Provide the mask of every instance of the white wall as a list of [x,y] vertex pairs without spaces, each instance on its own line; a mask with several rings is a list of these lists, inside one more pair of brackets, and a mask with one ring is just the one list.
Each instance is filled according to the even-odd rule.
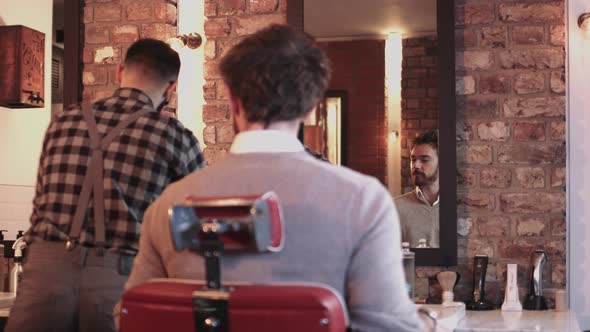
[[49,123],[51,103],[51,89],[50,84],[51,74],[52,0],[0,0],[0,24],[9,25],[24,25],[45,33],[45,108],[29,109],[9,109],[0,107],[0,229],[9,229],[8,238],[14,238],[17,229],[27,229],[36,178],[38,160],[44,133]]
[[590,12],[590,0],[568,0],[568,79],[569,83],[568,116],[568,135],[567,188],[569,224],[568,239],[568,285],[570,297],[570,305],[576,312],[582,330],[590,330],[590,161],[590,114],[590,92],[590,34],[584,34],[577,26],[577,19],[580,13]]

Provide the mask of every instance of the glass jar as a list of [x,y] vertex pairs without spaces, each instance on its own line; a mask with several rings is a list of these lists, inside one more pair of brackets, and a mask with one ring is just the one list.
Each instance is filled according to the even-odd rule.
[[403,265],[406,285],[406,289],[408,293],[409,298],[413,301],[414,295],[415,271],[415,253],[410,250],[410,246],[408,242],[402,242],[403,261]]

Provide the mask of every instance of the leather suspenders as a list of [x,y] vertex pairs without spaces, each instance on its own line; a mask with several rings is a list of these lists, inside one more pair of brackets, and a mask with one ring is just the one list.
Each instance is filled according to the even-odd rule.
[[82,112],[88,128],[91,152],[91,156],[83,182],[82,191],[79,197],[76,209],[66,245],[67,250],[71,250],[77,245],[91,197],[92,196],[93,201],[95,229],[95,244],[96,248],[103,249],[105,244],[104,177],[104,152],[112,141],[126,128],[132,123],[142,116],[150,112],[150,109],[142,109],[130,115],[126,118],[120,121],[117,126],[110,131],[101,139],[97,129],[96,121],[90,104],[85,102],[82,106]]

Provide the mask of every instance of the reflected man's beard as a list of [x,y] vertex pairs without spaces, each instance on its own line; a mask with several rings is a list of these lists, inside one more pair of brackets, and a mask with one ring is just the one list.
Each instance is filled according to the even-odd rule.
[[420,171],[413,171],[412,174],[412,179],[414,183],[415,186],[421,186],[428,185],[435,182],[437,180],[438,180],[439,175],[439,171],[438,166],[436,170],[431,176],[426,176],[426,174]]

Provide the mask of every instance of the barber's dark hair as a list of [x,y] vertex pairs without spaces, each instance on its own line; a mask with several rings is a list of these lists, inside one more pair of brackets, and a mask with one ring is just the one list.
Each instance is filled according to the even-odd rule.
[[412,149],[417,145],[429,144],[430,145],[438,151],[438,131],[436,130],[431,130],[422,133],[416,136],[412,143],[411,148]]
[[131,45],[127,51],[124,63],[127,66],[139,66],[143,70],[155,74],[163,82],[176,81],[178,77],[180,66],[180,59],[178,53],[171,48],[168,44],[162,41],[147,38],[138,40]]
[[323,97],[329,82],[331,72],[328,58],[321,49],[314,45],[314,41],[308,36],[285,25],[272,25],[245,38],[231,49],[223,58],[220,63],[220,70],[223,80],[228,86],[232,94],[240,100],[245,111],[249,122],[264,122],[267,126],[271,123],[279,121],[289,121],[302,116],[313,109]]

